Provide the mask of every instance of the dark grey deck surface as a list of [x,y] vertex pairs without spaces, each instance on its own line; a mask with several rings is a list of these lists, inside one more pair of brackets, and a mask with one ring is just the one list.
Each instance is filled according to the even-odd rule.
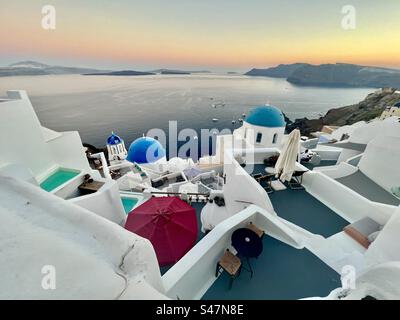
[[271,300],[290,300],[318,296],[327,296],[334,289],[340,286],[340,276],[332,269],[306,249],[298,250],[268,236],[265,236],[263,241],[264,249],[261,255],[258,259],[251,259],[251,263],[254,271],[254,276],[250,279],[250,273],[244,270],[238,278],[234,281],[232,289],[228,291],[229,277],[224,272],[213,284],[203,297],[204,300],[214,300],[218,299],[227,300],[249,299],[262,300],[266,299]]
[[398,206],[400,204],[400,200],[384,189],[378,185],[359,170],[353,174],[341,178],[335,179],[339,182],[346,186],[355,191],[366,198],[372,201]]
[[[276,212],[283,218],[313,233],[328,237],[342,231],[345,226],[349,224],[348,222],[304,190],[292,190],[288,188],[283,191],[277,191],[269,195],[271,201]],[[260,173],[265,174],[265,166],[260,164],[261,165],[255,165],[254,173]],[[329,165],[327,162],[323,164]]]
[[365,151],[367,145],[366,144],[362,144],[350,142],[338,142],[331,145],[331,146],[340,148],[353,150],[363,152]]
[[342,231],[342,229],[350,223],[344,219],[304,190],[291,190],[289,188],[283,191],[278,191],[269,195],[274,208],[278,215],[283,218],[313,233],[328,237]]

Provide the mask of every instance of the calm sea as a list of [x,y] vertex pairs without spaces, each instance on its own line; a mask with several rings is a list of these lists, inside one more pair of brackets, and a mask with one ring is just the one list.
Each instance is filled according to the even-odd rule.
[[[241,118],[243,113],[248,114],[252,107],[268,103],[280,107],[290,119],[305,117],[313,118],[318,117],[330,109],[356,103],[365,98],[373,89],[297,87],[281,79],[267,78],[232,75],[198,74],[200,75],[166,75],[131,77],[89,76],[72,75],[0,78],[0,95],[4,96],[7,89],[26,89],[43,126],[59,131],[78,130],[83,141],[102,148],[110,132],[114,131],[124,138],[127,144],[146,133],[149,129],[158,128],[168,131],[169,120],[177,121],[178,129],[191,128],[195,130],[215,128],[219,130],[236,128],[241,124],[232,125],[232,121]],[[212,122],[215,117],[219,122]]]

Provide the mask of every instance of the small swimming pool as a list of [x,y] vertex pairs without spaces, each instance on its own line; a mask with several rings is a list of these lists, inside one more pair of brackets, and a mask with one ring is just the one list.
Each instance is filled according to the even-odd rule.
[[135,207],[139,200],[138,198],[130,197],[121,197],[122,203],[126,214],[127,214]]
[[59,168],[43,181],[40,185],[40,187],[46,191],[50,192],[67,182],[75,177],[80,174],[80,171],[76,170],[67,169],[63,168]]

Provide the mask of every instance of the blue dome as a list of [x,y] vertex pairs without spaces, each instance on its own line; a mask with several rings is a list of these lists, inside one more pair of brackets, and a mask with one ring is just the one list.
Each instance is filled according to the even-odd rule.
[[112,134],[107,140],[107,144],[110,145],[115,145],[119,144],[123,142],[123,141],[124,140],[117,135],[113,133],[115,132],[112,132]]
[[128,153],[127,160],[133,163],[134,162],[139,164],[144,163],[151,163],[163,158],[166,154],[165,150],[162,146],[159,141],[158,141],[153,138],[147,137],[143,137],[135,140],[130,146]]
[[285,127],[286,125],[283,114],[280,109],[273,106],[260,106],[253,109],[245,121],[250,124],[258,126],[267,127]]

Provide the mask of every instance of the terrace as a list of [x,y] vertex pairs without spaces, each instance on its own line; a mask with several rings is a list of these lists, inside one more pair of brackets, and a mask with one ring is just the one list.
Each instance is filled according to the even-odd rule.
[[[297,249],[288,245],[269,236],[264,236],[263,241],[264,250],[258,259],[251,259],[254,276],[250,279],[250,274],[244,270],[234,282],[231,290],[228,289],[229,277],[226,272],[220,276],[203,296],[203,300],[222,299],[299,299],[309,297],[326,296],[334,289],[340,287],[340,275],[307,249]],[[276,191],[269,195],[271,201],[278,216],[287,220],[313,233],[327,238],[342,231],[349,223],[344,219],[312,196],[305,190],[294,190],[287,188],[286,190]],[[265,174],[265,165],[256,165],[253,172]],[[246,264],[245,259],[241,262]]]
[[340,287],[340,275],[306,249],[299,250],[285,244],[269,236],[264,236],[263,243],[263,251],[259,258],[251,261],[254,272],[253,278],[250,278],[250,274],[243,269],[240,275],[234,282],[231,290],[228,289],[229,277],[225,271],[214,283],[205,294],[202,299],[207,300],[221,299],[232,300],[247,299],[264,300],[289,300],[320,296],[326,296],[334,289]]

